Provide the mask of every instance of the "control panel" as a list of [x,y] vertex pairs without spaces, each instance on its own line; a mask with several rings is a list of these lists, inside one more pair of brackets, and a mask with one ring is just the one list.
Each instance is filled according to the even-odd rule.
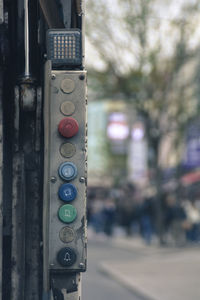
[[72,71],[52,70],[50,61],[47,61],[45,74],[44,125],[45,145],[44,164],[44,250],[46,254],[45,261],[46,266],[51,272],[77,271],[81,272],[86,270],[86,185],[87,181],[86,158],[87,151],[86,120],[86,71]]

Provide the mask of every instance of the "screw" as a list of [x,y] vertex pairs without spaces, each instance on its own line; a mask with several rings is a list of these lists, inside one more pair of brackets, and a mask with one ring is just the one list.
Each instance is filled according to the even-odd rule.
[[82,263],[80,263],[79,266],[82,270],[84,268],[84,264]]
[[79,78],[80,80],[84,80],[85,78],[85,76],[84,75],[80,75]]
[[82,183],[86,182],[85,181],[85,178],[84,177],[80,177],[79,181]]
[[54,80],[56,79],[56,75],[54,74],[52,74],[51,79]]
[[51,177],[51,182],[54,183],[57,181],[57,178],[54,176]]

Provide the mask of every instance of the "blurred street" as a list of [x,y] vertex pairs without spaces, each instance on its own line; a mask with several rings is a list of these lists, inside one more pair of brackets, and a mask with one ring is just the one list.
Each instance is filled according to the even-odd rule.
[[83,289],[82,300],[123,300],[141,300],[146,298],[137,297],[137,293],[134,293],[121,285],[111,277],[104,274],[101,270],[101,262],[123,261],[127,263],[134,259],[135,261],[140,255],[137,251],[136,253],[115,247],[113,247],[110,241],[106,240],[90,240],[88,244],[88,267],[87,272],[83,274]]
[[87,217],[89,229],[88,262],[88,271],[83,276],[83,300],[191,300],[200,300],[199,278],[200,274],[199,254],[200,242],[200,93],[199,83],[200,75],[199,36],[200,5],[198,0],[163,1],[157,0],[103,1],[87,0],[88,19],[87,23],[88,73],[89,90],[88,97],[88,185]]
[[124,237],[110,238],[106,238],[102,236],[96,236],[89,239],[88,252],[88,270],[86,274],[83,274],[83,300],[122,300],[120,299],[129,300],[151,300],[189,300],[187,299],[195,300],[200,299],[200,290],[199,285],[200,269],[199,246],[182,248],[172,247],[159,247],[155,245],[146,246],[140,238],[128,238]]

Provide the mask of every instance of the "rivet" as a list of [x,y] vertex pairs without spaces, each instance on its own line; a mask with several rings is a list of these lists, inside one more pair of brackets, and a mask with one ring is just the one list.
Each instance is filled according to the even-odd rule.
[[56,75],[54,74],[52,74],[51,77],[52,80],[55,80],[56,79]]
[[79,181],[82,183],[86,182],[85,181],[85,178],[84,177],[80,177]]
[[85,76],[84,75],[80,75],[79,78],[80,80],[84,80],[85,78]]
[[57,178],[54,176],[51,177],[51,182],[54,183],[57,181]]

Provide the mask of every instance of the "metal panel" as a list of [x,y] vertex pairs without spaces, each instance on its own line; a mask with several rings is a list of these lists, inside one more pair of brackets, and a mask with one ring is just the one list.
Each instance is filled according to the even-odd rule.
[[[86,267],[86,174],[86,86],[86,71],[51,71],[51,79],[47,71],[45,84],[49,84],[49,91],[46,89],[45,102],[45,110],[44,114],[45,120],[45,164],[44,193],[45,208],[44,217],[46,229],[44,227],[44,251],[47,258],[46,265],[48,259],[48,267],[52,272],[67,271],[85,271]],[[61,163],[68,161],[73,163],[77,166],[78,172],[78,176],[71,182],[77,188],[78,192],[76,199],[71,203],[77,210],[77,217],[75,221],[69,224],[65,224],[60,221],[58,217],[58,210],[64,203],[58,198],[58,192],[60,185],[65,182],[58,176],[58,169]],[[62,103],[66,101],[73,103],[75,107],[75,111],[71,116],[79,122],[79,129],[78,134],[69,139],[62,137],[58,131],[58,125],[61,119],[65,117],[62,113],[60,108]],[[59,264],[57,260],[57,255],[60,249],[68,246],[74,250],[77,256],[76,262],[71,267],[64,267]],[[62,242],[59,236],[60,230],[66,226],[70,227],[74,232],[75,236],[74,240],[68,243]],[[60,152],[60,146],[67,142],[74,144],[76,148],[75,154],[70,158],[64,158]],[[73,92],[68,93],[64,93],[61,88],[62,81],[67,79],[72,80],[75,86]]]
[[4,9],[3,0],[0,0],[0,23],[1,25],[4,21]]
[[3,244],[3,116],[2,97],[2,74],[0,71],[0,300],[2,299],[2,262]]
[[63,28],[64,26],[63,21],[61,20],[58,8],[58,6],[55,0],[39,0],[40,5],[47,23],[50,29],[51,28]]

